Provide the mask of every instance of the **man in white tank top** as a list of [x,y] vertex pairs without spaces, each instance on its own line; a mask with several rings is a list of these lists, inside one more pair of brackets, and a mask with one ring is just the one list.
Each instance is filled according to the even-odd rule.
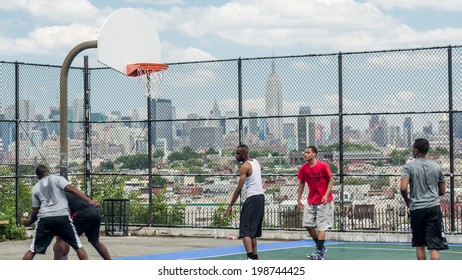
[[257,250],[257,237],[261,237],[262,233],[262,225],[264,213],[264,191],[262,186],[261,169],[260,165],[256,159],[251,159],[249,156],[249,148],[245,145],[239,145],[236,149],[236,160],[243,163],[240,168],[239,182],[234,192],[229,206],[222,216],[225,217],[231,213],[234,204],[241,193],[243,186],[245,186],[246,194],[246,199],[241,210],[239,232],[239,238],[241,238],[247,254],[247,259],[253,260],[258,259]]

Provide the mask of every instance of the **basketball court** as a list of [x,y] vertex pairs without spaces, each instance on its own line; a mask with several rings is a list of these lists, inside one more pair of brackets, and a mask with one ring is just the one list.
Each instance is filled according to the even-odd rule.
[[[246,256],[241,240],[229,240],[225,238],[183,237],[137,236],[124,237],[110,236],[101,236],[101,241],[107,246],[113,260],[245,260]],[[325,246],[329,249],[325,254],[326,260],[415,260],[415,249],[408,243],[344,242],[328,241]],[[264,260],[307,260],[306,256],[314,251],[314,242],[310,240],[278,241],[261,239],[259,243],[259,259]],[[31,244],[31,239],[16,241],[0,242],[0,260],[20,260]],[[451,249],[441,252],[441,260],[462,260],[462,244],[449,244]],[[91,260],[102,260],[94,248],[87,242],[86,237],[81,237],[82,243]],[[51,245],[45,255],[36,255],[35,260],[53,260]],[[78,260],[77,255],[71,249],[69,260]]]
[[[326,260],[416,260],[415,248],[411,247],[411,243],[389,243],[327,242],[325,246],[329,249],[325,254]],[[122,257],[117,258],[121,260],[179,260],[183,259],[206,260],[244,260],[246,256],[243,245],[238,245],[173,252]],[[265,242],[259,245],[259,251],[258,255],[261,260],[307,260],[306,256],[314,251],[314,242],[310,240],[302,240],[298,241],[283,241]],[[445,251],[441,251],[441,260],[462,260],[462,244],[450,244],[450,249]]]
[[[148,98],[159,98],[163,74],[169,67],[161,62],[161,47],[159,38],[149,19],[139,11],[129,8],[125,8],[117,11],[107,18],[100,31],[97,43],[99,62],[118,71],[122,74],[139,80],[144,89],[144,95]],[[229,240],[204,238],[130,237],[102,237],[102,241],[107,246],[114,260],[245,260],[245,253],[241,240]],[[415,249],[408,243],[368,243],[346,242],[326,242],[328,250],[325,255],[327,260],[415,260]],[[314,249],[314,243],[310,240],[286,241],[274,241],[262,240],[259,244],[259,259],[264,260],[307,260],[306,255],[312,253]],[[0,259],[20,259],[31,243],[27,240],[0,243]],[[462,260],[462,244],[450,244],[450,250],[442,251],[441,256],[442,260]],[[84,245],[91,259],[101,259],[83,237]],[[67,143],[61,142],[62,166],[67,166]],[[67,118],[63,113],[60,122],[66,125],[61,128],[62,133],[67,133]],[[62,89],[63,105],[63,109],[67,104],[67,89]],[[45,256],[37,256],[36,259],[52,259],[50,248]],[[71,253],[68,259],[76,259],[75,253]],[[63,134],[60,139],[67,139],[67,135]],[[67,86],[67,82],[63,83],[63,87]]]

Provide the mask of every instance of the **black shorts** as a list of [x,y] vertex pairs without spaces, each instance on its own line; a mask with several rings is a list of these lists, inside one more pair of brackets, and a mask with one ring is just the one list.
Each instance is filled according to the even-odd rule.
[[69,216],[57,216],[53,217],[43,217],[38,220],[36,224],[35,232],[30,249],[33,252],[39,254],[45,254],[47,249],[55,235],[58,236],[71,246],[72,248],[77,249],[81,248],[82,246],[76,230],[74,226],[72,221]]
[[87,238],[90,243],[94,243],[99,241],[100,228],[101,220],[100,212],[98,208],[93,209],[89,208],[86,209],[73,214],[73,222],[79,236],[85,233]]
[[246,199],[242,207],[240,218],[239,234],[239,238],[248,237],[253,238],[262,236],[262,225],[264,213],[264,194],[251,196]]
[[418,209],[410,211],[410,220],[412,232],[412,246],[415,247],[425,246],[429,249],[444,250],[444,243],[442,233],[442,215],[441,210],[439,205],[432,207],[428,208]]

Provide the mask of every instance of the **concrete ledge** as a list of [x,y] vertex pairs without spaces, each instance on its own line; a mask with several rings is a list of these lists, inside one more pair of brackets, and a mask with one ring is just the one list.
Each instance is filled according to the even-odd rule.
[[[228,238],[232,239],[238,236],[238,229],[224,229],[202,228],[181,228],[147,227],[129,227],[129,235],[142,236],[158,236],[181,237],[189,237],[220,238]],[[363,232],[341,232],[329,231],[327,234],[327,239],[332,241],[355,242],[411,242],[411,233],[385,233]],[[299,240],[310,239],[306,231],[302,230],[285,231],[281,230],[263,230],[262,240]],[[462,235],[447,235],[448,242],[454,244],[462,244]]]
[[[238,235],[238,229],[192,228],[146,227],[129,227],[129,236],[154,236],[177,237],[183,237],[206,238],[235,239]],[[327,241],[356,242],[383,242],[390,243],[411,242],[411,233],[385,233],[363,232],[343,232],[327,231]],[[290,231],[278,230],[263,230],[263,235],[260,240],[311,240],[306,231],[302,230],[294,230]],[[454,235],[446,234],[447,239],[450,244],[462,244],[462,235]],[[26,235],[30,238],[33,234],[33,230],[28,230]],[[104,226],[101,229],[101,234],[105,235]]]

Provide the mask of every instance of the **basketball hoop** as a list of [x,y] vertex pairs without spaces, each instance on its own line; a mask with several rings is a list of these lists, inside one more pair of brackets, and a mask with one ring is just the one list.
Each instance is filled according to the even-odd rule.
[[127,75],[130,76],[136,77],[140,83],[144,88],[144,93],[146,97],[152,98],[156,99],[160,97],[161,91],[162,82],[164,77],[165,70],[168,69],[168,65],[159,63],[138,63],[127,65]]

